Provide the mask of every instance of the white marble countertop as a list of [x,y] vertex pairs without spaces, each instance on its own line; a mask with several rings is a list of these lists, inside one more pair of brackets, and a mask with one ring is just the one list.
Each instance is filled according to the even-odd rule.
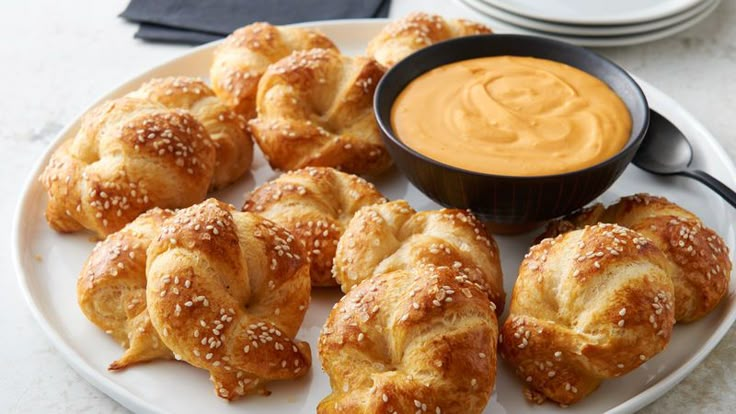
[[[4,79],[4,98],[0,100],[0,178],[0,189],[5,198],[0,205],[0,218],[5,229],[10,229],[17,200],[24,182],[33,164],[58,131],[102,94],[141,71],[186,51],[187,47],[144,43],[133,39],[136,27],[116,17],[126,5],[126,0],[78,0],[71,2],[52,0],[3,0],[0,5],[3,22],[0,26],[0,79]],[[711,16],[696,26],[671,38],[639,46],[599,50],[677,100],[700,120],[719,139],[732,157],[736,157],[736,142],[733,126],[736,104],[736,1],[726,0]],[[10,255],[10,231],[0,241],[0,269],[5,276],[0,279],[0,324],[6,333],[0,343],[0,413],[127,412],[124,408],[88,384],[71,369],[47,340],[27,309],[18,287]],[[733,413],[736,402],[736,330],[732,329],[701,366],[669,393],[645,409],[644,413]],[[458,15],[470,15],[468,11],[450,0],[394,0],[394,13],[399,15],[411,9],[422,9]]]

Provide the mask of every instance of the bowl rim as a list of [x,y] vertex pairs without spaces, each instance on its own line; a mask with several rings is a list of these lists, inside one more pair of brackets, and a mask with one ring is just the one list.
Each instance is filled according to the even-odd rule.
[[[456,173],[491,179],[513,179],[521,181],[528,181],[544,179],[565,178],[599,169],[619,161],[633,147],[638,147],[643,140],[650,124],[650,109],[648,101],[640,86],[626,70],[611,60],[591,50],[565,42],[539,36],[516,34],[499,34],[491,33],[459,37],[439,42],[421,49],[409,55],[397,63],[386,72],[377,85],[373,99],[373,108],[374,116],[383,135],[404,151],[415,157],[439,167],[450,170]],[[642,126],[639,131],[632,131],[626,144],[613,155],[602,161],[581,169],[555,174],[527,176],[519,176],[485,173],[466,169],[448,164],[425,155],[415,150],[406,144],[394,133],[390,123],[390,110],[388,120],[384,119],[379,108],[379,101],[391,76],[412,64],[413,60],[428,54],[436,53],[438,49],[448,48],[457,43],[485,41],[493,40],[498,41],[507,41],[511,42],[518,40],[531,41],[589,56],[600,61],[609,66],[620,76],[634,87],[633,90],[635,97],[643,103],[644,110]],[[444,65],[462,61],[462,59],[435,66],[422,72],[418,76]],[[575,67],[599,80],[608,86],[608,84],[594,74]],[[573,66],[564,62],[549,59],[566,65]],[[533,55],[525,55],[529,57],[537,57]],[[631,109],[626,105],[630,113]],[[636,132],[635,137],[631,137]]]

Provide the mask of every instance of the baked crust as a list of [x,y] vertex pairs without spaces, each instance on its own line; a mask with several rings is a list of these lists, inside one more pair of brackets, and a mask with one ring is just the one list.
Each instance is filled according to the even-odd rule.
[[223,101],[246,119],[250,119],[256,116],[255,102],[259,81],[268,66],[296,51],[316,48],[337,50],[336,46],[324,35],[315,30],[285,26],[276,26],[263,22],[258,22],[236,30],[230,35],[215,49],[210,74],[214,91]]
[[150,80],[128,96],[157,102],[171,109],[181,109],[189,111],[205,128],[214,145],[216,162],[210,190],[220,189],[232,183],[244,175],[250,167],[253,159],[253,143],[247,131],[246,120],[222,102],[208,86],[201,79],[190,77],[169,77]]
[[383,144],[373,112],[372,101],[376,85],[385,72],[373,59],[362,57],[347,57],[334,50],[314,49],[308,51],[298,51],[268,67],[259,84],[257,99],[257,118],[248,121],[253,137],[274,169],[287,171],[310,166],[325,166],[356,174],[377,174],[385,170],[392,162]]
[[502,272],[498,247],[492,236],[488,234],[481,222],[468,211],[455,209],[417,212],[404,200],[364,207],[353,217],[338,244],[333,270],[335,278],[344,292],[348,292],[363,281],[373,276],[401,269],[410,269],[417,266],[447,267],[453,270],[458,278],[466,279],[480,287],[494,304],[498,315],[502,313],[505,301]]
[[165,222],[157,239],[148,248],[146,300],[152,324],[161,335],[161,340],[181,359],[196,367],[208,370],[218,396],[230,400],[254,393],[268,393],[264,386],[270,381],[293,379],[306,375],[311,364],[310,348],[307,343],[294,339],[303,319],[310,300],[310,283],[307,263],[299,245],[290,233],[266,219],[254,214],[238,212],[230,205],[212,199],[179,211]]
[[389,68],[407,56],[423,48],[438,42],[458,37],[481,34],[490,34],[493,30],[482,24],[464,19],[446,19],[438,15],[434,15],[421,12],[414,12],[401,19],[389,23],[370,41],[366,51],[367,55],[371,56],[383,66]]
[[126,350],[121,358],[111,363],[109,369],[114,370],[125,368],[136,363],[159,359],[173,359],[173,354],[162,342],[157,331],[151,325],[146,304],[146,271],[147,249],[152,240],[156,238],[164,220],[172,215],[173,211],[154,208],[143,214],[119,231],[111,234],[104,240],[97,244],[81,270],[77,283],[77,297],[80,308],[86,317],[102,330],[111,335]]
[[320,336],[319,351],[323,368],[329,377],[332,391],[317,407],[317,413],[412,413],[416,412],[472,414],[483,412],[494,387],[496,371],[496,352],[498,329],[495,313],[484,292],[466,279],[458,279],[454,271],[446,267],[418,266],[409,270],[397,270],[368,279],[353,289],[333,308]]
[[72,232],[86,228],[103,237],[120,229],[144,212],[154,207],[169,208],[185,207],[204,200],[211,181],[216,161],[214,146],[205,128],[187,111],[168,108],[154,101],[124,97],[103,103],[83,116],[79,130],[74,138],[62,144],[53,154],[40,179],[46,189],[49,198],[46,209],[46,218],[52,228],[61,232]]
[[302,246],[310,265],[310,275],[313,286],[336,286],[337,283],[332,276],[332,268],[337,244],[351,218],[362,207],[387,201],[372,184],[359,177],[341,172],[327,167],[308,167],[303,169],[286,173],[275,179],[260,186],[252,191],[243,207],[243,211],[253,212],[273,221],[293,234]]
[[553,236],[597,222],[615,223],[639,232],[653,242],[667,257],[667,270],[673,280],[675,292],[675,314],[678,322],[690,322],[700,319],[712,311],[721,301],[728,291],[732,266],[729,256],[729,248],[720,236],[711,229],[705,226],[697,216],[663,197],[658,197],[647,194],[636,194],[621,199],[607,208],[600,204],[596,204],[562,219],[550,223],[546,231],[540,238]]
[[501,329],[501,354],[530,389],[524,393],[538,402],[541,396],[563,404],[576,403],[596,389],[602,380],[626,374],[661,352],[669,342],[674,324],[674,289],[667,271],[667,258],[651,241],[637,232],[612,224],[598,224],[543,240],[532,248],[521,264],[512,296],[509,315]]

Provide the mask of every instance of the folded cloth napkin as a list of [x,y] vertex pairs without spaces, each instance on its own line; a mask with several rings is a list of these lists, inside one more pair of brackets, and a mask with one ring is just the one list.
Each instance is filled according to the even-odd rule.
[[134,37],[150,41],[192,44],[201,44],[223,37],[240,27],[256,21],[267,21],[273,24],[285,24],[319,20],[382,17],[388,16],[390,0],[132,0],[120,16],[127,20],[141,24]]

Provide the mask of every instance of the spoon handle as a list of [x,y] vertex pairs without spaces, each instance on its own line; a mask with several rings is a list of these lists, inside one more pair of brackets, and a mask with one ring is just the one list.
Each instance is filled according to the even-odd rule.
[[693,169],[689,169],[681,172],[680,174],[689,177],[693,178],[703,183],[712,189],[733,206],[736,207],[736,192],[735,192],[719,180],[707,173],[701,170]]

